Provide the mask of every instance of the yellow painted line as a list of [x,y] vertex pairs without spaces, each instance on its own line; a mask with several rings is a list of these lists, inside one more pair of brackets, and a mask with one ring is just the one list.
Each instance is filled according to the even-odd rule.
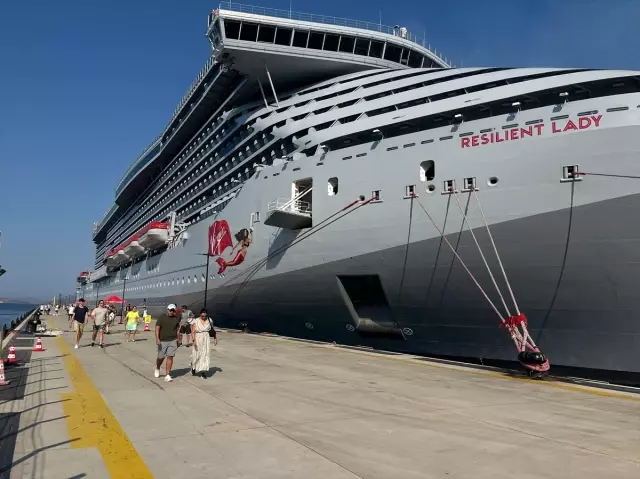
[[266,339],[273,339],[287,341],[297,344],[320,348],[331,349],[335,351],[341,351],[390,360],[400,361],[422,366],[446,369],[457,372],[484,376],[504,380],[512,380],[530,384],[543,386],[598,396],[635,401],[640,401],[640,396],[625,392],[602,389],[591,386],[585,386],[560,382],[552,380],[535,380],[523,377],[515,377],[499,372],[482,370],[466,367],[463,365],[447,364],[431,362],[427,359],[417,359],[413,356],[407,355],[388,355],[362,350],[346,348],[337,348],[330,344],[322,344],[302,342],[296,341],[285,336],[278,336],[262,335],[258,334],[251,337],[260,337]]
[[62,336],[58,336],[55,341],[61,353],[75,391],[71,393],[62,393],[64,411],[70,438],[79,438],[71,444],[73,448],[96,447],[99,451],[112,478],[131,478],[140,479],[153,478],[152,474],[142,459],[89,377],[67,342]]

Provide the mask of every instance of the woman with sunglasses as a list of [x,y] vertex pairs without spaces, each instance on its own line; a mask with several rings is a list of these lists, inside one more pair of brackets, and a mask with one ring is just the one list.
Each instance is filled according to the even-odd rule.
[[209,317],[206,309],[202,309],[198,318],[194,320],[191,326],[191,335],[193,344],[193,348],[191,356],[191,363],[192,375],[199,375],[203,378],[206,378],[206,372],[208,372],[210,367],[210,337],[214,338],[214,345],[217,345],[218,342],[215,330],[213,326],[213,322]]

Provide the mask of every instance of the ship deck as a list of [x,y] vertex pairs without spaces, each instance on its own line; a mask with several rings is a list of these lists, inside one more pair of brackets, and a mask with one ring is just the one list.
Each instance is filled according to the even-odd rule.
[[[136,343],[126,343],[120,325],[107,337],[105,349],[91,348],[88,326],[79,350],[72,349],[72,332],[43,340],[45,352],[31,352],[33,338],[21,336],[14,340],[23,366],[7,368],[10,386],[0,386],[1,477],[93,478],[110,477],[162,478],[231,477],[256,478],[525,478],[640,478],[640,395],[552,381],[532,381],[499,372],[422,360],[408,356],[350,349],[283,338],[221,331],[219,344],[212,352],[212,377],[205,379],[189,375],[189,349],[179,348],[174,365],[175,381],[168,384],[152,376],[156,350],[152,333],[139,332]],[[47,318],[50,324],[66,330],[66,317]]]

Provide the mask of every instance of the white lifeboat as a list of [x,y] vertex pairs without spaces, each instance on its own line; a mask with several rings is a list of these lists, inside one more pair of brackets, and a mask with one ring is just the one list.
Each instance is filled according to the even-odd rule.
[[126,255],[133,258],[142,255],[146,249],[140,245],[138,241],[139,237],[138,235],[134,235],[124,246],[123,250]]
[[129,259],[128,255],[124,252],[124,250],[122,246],[120,246],[117,250],[115,256],[114,256],[117,262],[117,264],[121,264],[128,261]]
[[143,248],[151,249],[155,249],[165,245],[169,239],[168,223],[164,222],[152,222],[137,233],[139,237],[138,242]]
[[118,261],[115,256],[116,254],[116,250],[114,249],[110,249],[107,253],[106,255],[105,262],[107,266],[114,266],[118,264]]

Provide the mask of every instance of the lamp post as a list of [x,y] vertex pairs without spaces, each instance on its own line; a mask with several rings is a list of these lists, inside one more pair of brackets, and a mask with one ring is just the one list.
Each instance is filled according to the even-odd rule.
[[127,274],[125,274],[124,278],[122,294],[122,299],[120,315],[121,319],[120,320],[120,324],[122,324],[123,320],[123,315],[125,299],[125,290],[126,286]]
[[203,308],[206,309],[207,305],[208,286],[209,274],[209,268],[210,256],[208,252],[206,253],[201,253],[197,255],[203,255],[207,257],[206,265],[205,282],[205,286],[204,301]]

